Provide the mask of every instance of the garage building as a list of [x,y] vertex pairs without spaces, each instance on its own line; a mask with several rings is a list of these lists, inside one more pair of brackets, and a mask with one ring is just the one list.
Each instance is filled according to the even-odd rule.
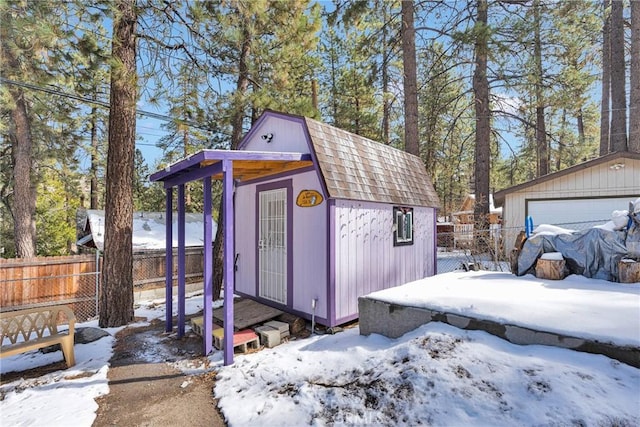
[[551,224],[580,230],[611,220],[611,211],[628,209],[629,202],[640,197],[640,153],[632,152],[615,152],[527,182],[496,192],[493,197],[497,207],[503,206],[504,247],[507,253],[513,248],[516,235],[524,229],[525,217],[531,216],[535,226],[542,224]]

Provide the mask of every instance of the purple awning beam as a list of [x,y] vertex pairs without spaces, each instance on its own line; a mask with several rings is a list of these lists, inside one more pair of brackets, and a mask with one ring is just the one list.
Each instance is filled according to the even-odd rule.
[[178,186],[178,329],[177,334],[178,338],[182,338],[185,333],[185,293],[186,283],[185,248],[185,186],[183,184]]
[[203,151],[188,157],[173,164],[163,169],[156,172],[150,176],[150,181],[154,182],[157,181],[166,181],[167,177],[175,175],[177,171],[178,172],[189,169],[195,165],[199,165],[204,159],[204,149]]
[[219,162],[207,166],[195,168],[195,167],[190,169],[184,173],[171,178],[164,181],[164,187],[168,188],[193,181],[201,179],[208,176],[212,176],[221,173],[222,169],[221,162]]

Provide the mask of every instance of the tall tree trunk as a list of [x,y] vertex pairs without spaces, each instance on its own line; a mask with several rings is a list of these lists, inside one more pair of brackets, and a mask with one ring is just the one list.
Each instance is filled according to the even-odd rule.
[[583,108],[579,108],[576,117],[577,122],[578,138],[578,143],[579,143],[581,147],[583,147],[585,143],[585,138],[584,117],[582,109]]
[[[15,248],[17,258],[30,258],[36,256],[36,223],[35,218],[36,196],[35,187],[32,183],[31,173],[33,165],[32,154],[33,142],[31,132],[31,124],[23,91],[17,86],[7,85],[8,91],[14,103],[14,107],[10,113],[12,124],[10,129],[11,151],[13,167],[13,197],[11,206],[11,212],[13,219]],[[3,57],[9,69],[18,70],[20,65],[18,60],[6,44],[8,40],[0,37],[0,53]]]
[[[90,170],[90,209],[94,210],[99,209],[98,200],[98,156],[97,124],[97,107],[93,106],[91,110],[90,137],[91,151],[90,155],[91,159]],[[96,89],[93,95],[93,99],[97,100]]]
[[332,48],[330,69],[331,85],[331,101],[332,123],[334,126],[338,126],[338,101],[337,80],[337,73],[336,54],[335,52],[336,48],[336,44],[334,39],[332,35],[331,41],[332,45],[331,48]]
[[611,147],[612,151],[627,151],[626,95],[625,86],[626,81],[625,70],[624,31],[623,4],[623,0],[613,0],[611,8],[611,110]]
[[[236,86],[235,103],[232,120],[231,150],[237,148],[242,136],[245,104],[245,95],[249,86],[249,76],[248,63],[251,46],[251,39],[252,35],[246,22],[243,22],[243,27],[242,31],[243,37],[239,59],[238,73],[238,77]],[[223,197],[221,197],[218,212],[217,229],[214,243],[213,254],[214,263],[213,270],[213,275],[214,299],[219,299],[223,285],[224,271],[224,248],[223,244],[224,236]]]
[[99,306],[99,326],[104,327],[115,327],[125,325],[133,319],[132,235],[133,213],[133,187],[137,86],[136,61],[136,39],[135,34],[137,17],[135,9],[135,0],[116,0],[112,53],[111,85],[106,190],[104,259]]
[[603,18],[604,16],[603,29],[602,60],[602,83],[601,106],[600,148],[599,151],[600,156],[604,156],[611,151],[610,131],[610,122],[611,68],[611,11],[611,0],[603,0]]
[[560,130],[558,140],[558,146],[556,158],[556,166],[555,164],[556,171],[561,170],[562,164],[562,160],[564,153],[566,133],[567,121],[567,117],[566,119],[567,114],[566,109],[562,108],[562,112]]
[[[183,141],[183,153],[184,159],[188,157],[190,152],[189,145],[189,127],[185,126],[182,137]],[[185,205],[186,209],[190,210],[192,203],[192,194],[191,187],[190,183],[185,183]]]
[[382,143],[389,145],[390,143],[390,118],[391,106],[389,96],[389,60],[391,48],[389,45],[388,35],[387,14],[387,8],[385,2],[382,3],[383,13],[383,21],[384,23],[382,28],[383,34],[383,48],[382,77],[383,108],[382,131]]
[[[489,85],[487,75],[488,49],[488,5],[487,0],[477,0],[477,10],[475,50],[475,68],[473,78],[473,89],[476,121],[475,140],[475,202],[474,213],[476,230],[487,230],[489,222],[489,186],[490,164],[490,120],[489,97]],[[488,242],[481,238],[478,243],[481,250]]]
[[405,134],[405,151],[418,156],[420,155],[419,145],[418,116],[417,80],[414,17],[414,4],[413,0],[403,0],[401,9],[402,11],[402,36],[403,62],[404,76],[403,80],[404,92]]
[[317,81],[314,77],[311,82],[311,90],[312,106],[315,114],[319,111],[318,96],[318,85]]
[[549,150],[546,136],[545,115],[545,103],[543,91],[542,45],[541,38],[541,25],[540,0],[535,0],[533,4],[534,22],[534,45],[535,75],[536,117],[536,126],[535,131],[537,158],[537,176],[539,177],[549,173]]
[[13,183],[14,194],[12,208],[12,213],[14,224],[14,235],[17,258],[30,258],[36,256],[36,223],[35,219],[36,193],[31,179],[32,165],[32,138],[29,118],[23,92],[20,88],[10,87],[9,91],[15,104],[15,108],[11,112],[14,134],[12,139]]
[[640,153],[640,1],[631,1],[631,55],[630,78],[630,91],[629,116],[630,120],[629,129],[629,140],[628,145],[629,151]]

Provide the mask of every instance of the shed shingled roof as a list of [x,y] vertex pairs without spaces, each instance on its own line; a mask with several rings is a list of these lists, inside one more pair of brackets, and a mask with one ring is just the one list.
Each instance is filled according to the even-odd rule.
[[439,200],[424,166],[420,158],[400,150],[332,126],[304,117],[320,170],[325,181],[330,198],[389,203],[413,206],[440,207]]

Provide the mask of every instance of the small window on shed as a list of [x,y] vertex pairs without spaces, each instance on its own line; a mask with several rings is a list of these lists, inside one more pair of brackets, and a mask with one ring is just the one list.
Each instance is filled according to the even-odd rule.
[[394,223],[394,246],[411,245],[413,244],[413,208],[405,207],[393,207]]

